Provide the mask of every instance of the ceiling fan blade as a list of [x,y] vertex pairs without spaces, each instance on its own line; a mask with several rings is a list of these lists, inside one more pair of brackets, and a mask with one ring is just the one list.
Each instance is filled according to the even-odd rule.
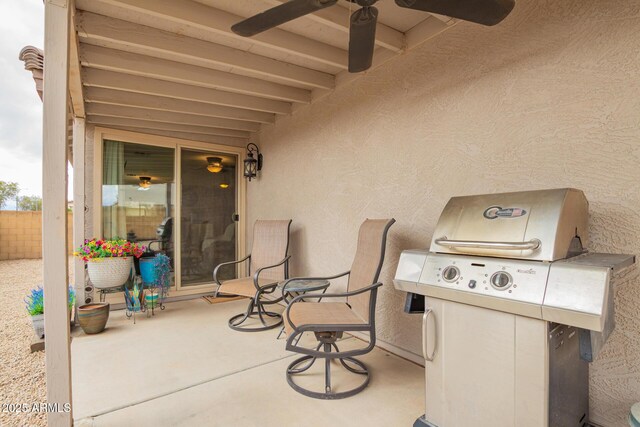
[[492,26],[497,24],[507,17],[512,10],[515,4],[515,0],[395,0],[396,4],[401,7],[444,15],[459,19],[476,23],[488,26]]
[[349,73],[356,73],[364,71],[371,67],[375,44],[375,39],[378,13],[378,9],[372,6],[366,6],[356,11],[351,15],[350,22],[349,53]]
[[250,37],[259,33],[303,16],[336,4],[338,0],[292,0],[287,2],[237,23],[231,27],[232,31],[241,36]]

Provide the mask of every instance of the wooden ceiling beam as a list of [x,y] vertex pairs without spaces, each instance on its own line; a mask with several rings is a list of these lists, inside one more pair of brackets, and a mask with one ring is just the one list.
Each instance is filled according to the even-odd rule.
[[125,126],[135,128],[153,129],[162,130],[184,132],[196,134],[202,134],[235,138],[248,140],[250,136],[248,132],[234,130],[200,126],[184,125],[128,118],[123,118],[95,115],[87,113],[87,120],[93,124],[103,126],[113,125],[120,126]]
[[431,15],[411,29],[406,33],[407,45],[407,49],[413,49],[450,28],[454,26],[458,21],[454,19],[450,19],[445,22],[441,18],[434,15]]
[[[85,116],[84,103],[83,88],[81,80],[81,68],[79,60],[79,44],[76,32],[72,25],[69,29],[69,85],[70,99],[73,110],[73,116],[82,118]],[[73,23],[76,18],[77,19],[75,7],[71,6],[71,19]]]
[[76,17],[76,28],[83,41],[102,43],[130,52],[143,54],[204,67],[222,70],[230,69],[243,71],[252,76],[273,78],[285,84],[302,85],[308,88],[318,88],[331,89],[335,86],[333,75],[286,63],[252,53],[154,28],[87,12],[79,12]]
[[141,133],[149,135],[153,135],[172,138],[177,138],[183,140],[203,142],[222,145],[228,145],[240,147],[244,147],[247,143],[247,141],[242,139],[232,138],[210,135],[189,133],[187,132],[169,131],[153,129],[138,128],[125,126],[110,125],[105,127],[101,126],[107,130],[110,129],[114,129],[127,132],[130,132],[132,137]]
[[160,79],[179,83],[188,84],[266,98],[301,103],[309,103],[311,98],[310,91],[253,78],[219,71],[183,63],[96,46],[81,44],[80,59],[83,66]]
[[107,104],[89,103],[86,108],[87,114],[109,117],[128,118],[169,123],[220,128],[236,130],[248,132],[257,132],[261,129],[259,123],[189,114],[148,109],[144,108],[112,105]]
[[113,89],[149,95],[154,95],[184,100],[201,102],[211,104],[279,114],[290,114],[292,110],[291,103],[212,89],[170,82],[98,69],[84,68],[82,75],[85,86]]
[[87,87],[85,91],[85,101],[90,102],[135,107],[174,112],[240,120],[261,123],[273,123],[275,120],[275,115],[273,114],[230,107],[226,107],[203,103],[142,94],[101,88]]
[[114,6],[148,15],[182,25],[188,26],[210,34],[217,34],[233,39],[247,41],[257,46],[263,46],[346,70],[348,66],[347,61],[348,56],[345,50],[302,36],[276,28],[247,39],[237,35],[231,31],[231,26],[245,18],[190,0],[85,0],[78,2],[82,9],[90,10],[101,4]]

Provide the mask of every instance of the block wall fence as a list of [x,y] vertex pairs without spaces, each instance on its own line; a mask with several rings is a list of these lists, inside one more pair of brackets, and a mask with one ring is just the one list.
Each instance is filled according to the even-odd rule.
[[[25,259],[38,259],[42,257],[42,212],[28,211],[0,211],[0,261],[4,260]],[[67,230],[68,242],[68,253],[72,254],[72,229],[71,225],[73,220],[72,213],[68,213],[68,226]]]

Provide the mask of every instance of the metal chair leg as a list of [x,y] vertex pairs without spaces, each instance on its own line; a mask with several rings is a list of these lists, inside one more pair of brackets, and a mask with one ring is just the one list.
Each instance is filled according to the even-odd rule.
[[[231,317],[228,322],[229,327],[237,331],[246,332],[259,332],[276,328],[282,324],[283,320],[281,314],[274,312],[267,311],[258,297],[249,300],[249,305],[246,312]],[[241,325],[251,317],[257,315],[263,327],[241,327]],[[278,319],[270,325],[264,318],[265,315],[272,318]]]
[[[295,360],[287,367],[286,376],[288,384],[296,391],[306,396],[319,399],[331,400],[340,399],[352,396],[358,393],[366,388],[370,379],[370,375],[368,369],[365,364],[353,357],[336,358],[345,369],[352,373],[365,376],[364,381],[356,387],[346,391],[335,393],[332,388],[331,377],[331,361],[333,358],[327,356],[334,348],[336,353],[340,353],[335,341],[336,337],[321,337],[321,342],[316,348],[314,355],[305,355]],[[317,358],[325,358],[325,392],[316,392],[302,387],[294,382],[293,376],[306,371],[314,364]],[[348,365],[347,362],[356,366],[357,368]],[[324,347],[322,352],[320,347]],[[306,365],[301,366],[304,362]]]
[[[325,393],[331,393],[331,359],[327,358],[325,358]],[[329,343],[325,343],[324,346],[324,351],[327,353],[331,352],[331,344]]]

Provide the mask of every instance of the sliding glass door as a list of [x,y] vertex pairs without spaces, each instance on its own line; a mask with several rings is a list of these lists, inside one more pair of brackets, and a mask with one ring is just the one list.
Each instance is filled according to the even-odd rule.
[[[237,163],[237,156],[233,155],[189,149],[182,149],[180,154],[181,186],[181,217],[180,221],[181,231],[181,286],[186,287],[211,283],[213,269],[220,263],[236,259],[237,209],[236,173]],[[221,273],[228,275],[224,279],[233,277],[234,269],[228,269]]]
[[[200,292],[198,286],[202,287],[203,291],[213,284],[212,271],[219,263],[237,259],[238,253],[239,216],[238,153],[209,151],[176,144],[172,146],[166,143],[162,146],[104,139],[102,149],[101,216],[102,238],[124,238],[147,245],[155,252],[163,252],[171,258],[175,286],[178,291]],[[221,273],[221,279],[235,278],[235,268],[229,268]]]
[[170,148],[105,140],[103,146],[102,223],[104,239],[122,238],[141,243],[156,251],[162,251],[174,260],[173,220],[175,207],[175,191],[174,166],[175,150]]

